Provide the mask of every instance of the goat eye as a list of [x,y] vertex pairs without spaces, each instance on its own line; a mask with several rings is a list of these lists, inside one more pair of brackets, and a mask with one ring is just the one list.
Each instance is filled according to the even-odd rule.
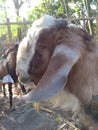
[[45,46],[41,45],[39,45],[40,49],[45,49]]
[[41,57],[41,54],[37,51],[36,50],[34,57],[39,58],[37,57]]

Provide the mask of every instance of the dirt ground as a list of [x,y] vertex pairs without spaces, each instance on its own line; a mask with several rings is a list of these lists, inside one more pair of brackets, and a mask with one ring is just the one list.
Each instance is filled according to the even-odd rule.
[[[72,118],[72,114],[71,112],[67,112],[61,111],[57,109],[53,110],[47,103],[43,104],[44,110],[40,110],[39,113],[36,111],[33,103],[31,104],[26,104],[18,99],[18,96],[14,94],[13,101],[13,108],[11,109],[9,109],[9,100],[8,96],[6,97],[3,96],[1,89],[0,90],[0,130],[87,130],[79,121],[77,116],[74,121]],[[98,109],[93,108],[93,111],[91,111],[91,106],[88,112],[87,110],[88,114],[92,114],[91,115],[96,122],[98,121],[98,115],[97,111]],[[94,129],[97,130],[98,127]],[[96,114],[95,112],[96,110]]]

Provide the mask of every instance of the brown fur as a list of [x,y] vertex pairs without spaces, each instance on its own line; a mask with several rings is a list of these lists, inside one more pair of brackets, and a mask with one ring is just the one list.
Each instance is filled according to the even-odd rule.
[[[78,28],[69,27],[65,27],[59,31],[59,33],[56,31],[53,32],[54,28],[52,31],[47,31],[49,30],[42,31],[36,44],[36,53],[32,59],[31,60],[30,67],[29,71],[28,71],[30,75],[32,80],[36,82],[36,77],[38,82],[44,73],[47,67],[50,58],[56,45],[57,43],[57,45],[62,42],[62,43],[67,44],[71,48],[75,48],[81,52],[81,56],[78,61],[73,67],[68,77],[67,87],[64,88],[67,89],[73,94],[76,96],[85,104],[90,102],[93,96],[97,94],[98,89],[97,85],[98,81],[97,76],[98,78],[97,61],[98,53],[97,49],[96,44],[93,38],[87,33],[85,31]],[[38,61],[37,59],[38,56]],[[48,62],[47,60],[48,58]],[[50,49],[51,48],[53,49]]]

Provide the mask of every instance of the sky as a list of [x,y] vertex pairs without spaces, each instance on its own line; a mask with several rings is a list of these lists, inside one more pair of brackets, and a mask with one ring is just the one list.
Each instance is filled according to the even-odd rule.
[[[29,0],[31,3],[29,8],[28,9],[27,3],[25,3],[21,6],[20,10],[19,14],[20,13],[21,18],[27,18],[28,13],[34,6],[38,5],[41,0]],[[5,4],[8,16],[10,18],[14,21],[16,17],[16,15],[14,5],[12,0],[7,0]]]

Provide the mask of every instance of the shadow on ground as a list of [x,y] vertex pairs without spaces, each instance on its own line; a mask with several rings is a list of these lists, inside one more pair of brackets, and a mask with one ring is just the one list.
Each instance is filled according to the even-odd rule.
[[[9,98],[4,98],[1,93],[0,96],[0,130],[86,130],[86,127],[85,129],[79,121],[77,116],[76,119],[77,120],[72,120],[72,113],[68,112],[64,112],[56,109],[54,110],[50,109],[52,108],[46,105],[48,104],[43,104],[43,106],[47,109],[43,110],[40,110],[40,111],[38,114],[35,110],[34,104],[26,104],[23,102],[19,100],[18,100],[17,96],[13,98],[13,109],[10,110],[9,107]],[[92,113],[91,109],[87,109],[86,111],[91,114],[93,114]],[[95,116],[97,115],[94,112]]]

